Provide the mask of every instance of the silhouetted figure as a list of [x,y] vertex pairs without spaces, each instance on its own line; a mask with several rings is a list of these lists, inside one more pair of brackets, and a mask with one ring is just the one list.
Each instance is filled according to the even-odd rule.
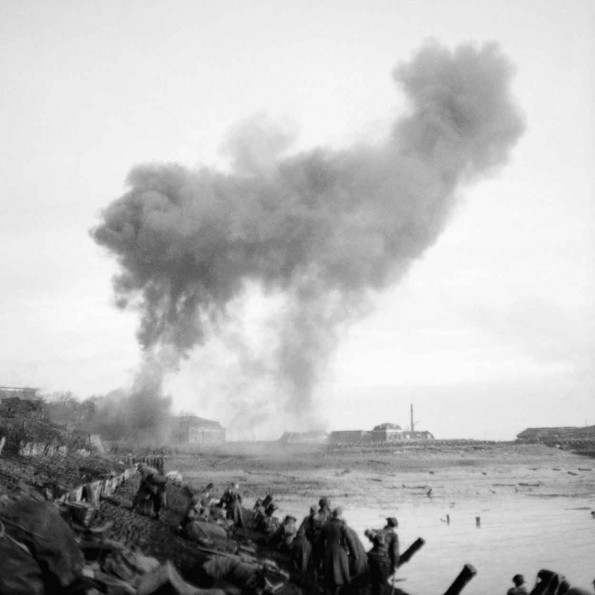
[[312,543],[306,536],[303,529],[300,527],[292,544],[292,551],[291,556],[294,564],[298,571],[307,574],[311,572],[312,568],[311,564],[312,562]]
[[392,563],[393,572],[395,572],[398,566],[399,560],[399,541],[396,529],[398,526],[398,520],[394,517],[389,517],[386,519],[387,523],[383,530],[385,544],[390,562]]
[[318,518],[322,526],[331,516],[330,500],[326,497],[322,497],[319,501]]
[[525,586],[525,580],[523,576],[524,575],[516,574],[512,579],[515,586],[511,588],[507,591],[507,595],[527,595],[528,592]]
[[367,553],[369,574],[369,580],[371,591],[371,595],[384,595],[389,593],[390,589],[388,585],[388,580],[393,572],[392,564],[388,555],[384,533],[378,531],[372,538],[373,548]]
[[345,523],[342,517],[342,508],[337,508],[332,511],[331,517],[322,528],[319,540],[322,546],[324,554],[323,568],[325,586],[329,592],[335,594],[339,593],[342,587],[350,582],[348,551],[350,541],[347,532]]
[[225,491],[220,500],[220,504],[225,507],[227,519],[232,520],[236,528],[240,528],[244,526],[242,506],[242,497],[240,492],[238,483],[232,483]]
[[300,531],[303,531],[305,537],[312,543],[315,541],[319,534],[322,527],[320,521],[317,517],[317,510],[316,506],[311,506],[310,509],[309,515],[303,518],[302,522],[299,528]]
[[330,503],[329,499],[325,497],[321,497],[319,500],[319,507],[312,519],[313,534],[312,541],[312,565],[315,577],[321,572],[324,560],[324,548],[320,537],[323,526],[331,516]]
[[269,545],[273,545],[282,551],[291,552],[292,544],[297,533],[296,518],[290,515],[286,515],[283,522],[268,540]]
[[154,515],[156,519],[160,519],[160,513],[161,509],[165,504],[165,495],[167,478],[150,468],[140,468],[141,479],[138,491],[133,501],[132,510],[140,510],[149,516]]

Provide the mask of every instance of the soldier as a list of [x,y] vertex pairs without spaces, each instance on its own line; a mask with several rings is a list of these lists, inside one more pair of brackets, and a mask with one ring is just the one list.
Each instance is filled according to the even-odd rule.
[[323,568],[326,587],[330,593],[337,594],[341,591],[342,587],[350,582],[349,564],[347,548],[350,548],[350,541],[346,529],[346,524],[342,517],[342,508],[337,508],[332,511],[331,517],[322,528],[319,540],[322,546],[324,554],[324,563]]
[[[324,550],[320,539],[319,539],[322,528],[326,522],[331,517],[330,500],[326,497],[321,497],[319,500],[319,506],[311,521],[313,529],[312,552],[312,562],[315,575],[322,570],[324,555]],[[312,507],[309,512],[312,516]]]
[[258,498],[255,503],[253,507],[253,521],[252,525],[254,530],[259,531],[263,530],[264,525],[265,513],[265,508],[263,504],[263,500],[260,498]]
[[317,518],[317,510],[316,506],[311,506],[308,516],[304,517],[300,526],[299,530],[303,532],[306,538],[312,543],[316,540],[321,528],[321,524]]
[[319,505],[318,516],[321,526],[328,520],[331,516],[330,500],[326,497],[322,497],[319,501]]
[[264,504],[266,499],[257,506],[255,505],[253,525],[254,530],[262,532],[271,535],[278,529],[278,520],[274,515],[278,508],[278,507],[271,499],[266,507]]
[[268,543],[275,546],[282,551],[290,552],[292,544],[297,533],[296,518],[290,515],[287,515],[283,522],[271,537],[269,538]]
[[277,503],[272,502],[266,507],[260,528],[266,535],[271,535],[278,529],[279,525],[279,519],[274,515],[278,509]]
[[299,571],[305,574],[311,572],[312,543],[306,536],[304,530],[300,527],[293,541],[291,556],[295,566]]
[[398,567],[399,557],[399,543],[398,536],[395,530],[398,526],[398,520],[394,517],[388,517],[386,526],[384,527],[382,531],[384,535],[385,543],[389,559],[392,565],[393,571],[394,573]]
[[525,585],[524,587],[525,581],[524,576],[520,574],[516,574],[512,579],[515,586],[510,588],[507,592],[507,595],[527,595],[527,591]]
[[[147,467],[139,467],[139,471],[141,475],[141,481],[133,502],[132,510],[142,509],[145,514],[154,515],[156,519],[160,519],[160,513],[161,509],[165,504],[165,495],[167,479],[154,469]],[[149,508],[145,508],[148,504]]]
[[238,483],[232,483],[225,491],[220,500],[220,504],[224,506],[226,510],[226,517],[234,522],[234,526],[237,528],[241,528],[244,526],[242,505],[242,497],[240,492]]
[[373,548],[367,553],[369,574],[369,578],[371,589],[371,595],[382,595],[388,592],[388,586],[387,581],[393,572],[393,568],[387,552],[385,536],[383,532],[379,532],[374,534],[372,538]]
[[214,483],[208,483],[206,487],[201,491],[200,496],[200,502],[201,506],[205,507],[209,507],[211,504],[212,495],[212,491],[214,487]]

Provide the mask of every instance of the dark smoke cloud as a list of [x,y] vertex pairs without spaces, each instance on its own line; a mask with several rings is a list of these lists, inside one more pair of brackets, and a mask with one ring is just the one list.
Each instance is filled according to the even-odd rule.
[[225,147],[233,165],[229,173],[208,168],[191,169],[174,164],[147,164],[134,167],[128,177],[129,191],[106,207],[99,225],[91,232],[94,239],[116,257],[121,269],[113,283],[119,307],[138,309],[140,316],[138,339],[148,353],[171,347],[181,358],[208,338],[226,316],[228,306],[251,282],[286,296],[286,306],[277,319],[277,372],[296,414],[307,414],[314,385],[336,343],[341,325],[360,315],[369,294],[393,284],[435,241],[444,227],[461,185],[487,174],[504,164],[523,129],[523,120],[510,94],[511,67],[496,45],[463,45],[452,51],[430,42],[408,63],[395,68],[394,78],[409,99],[410,111],[396,121],[383,142],[375,146],[359,145],[342,150],[317,149],[287,156],[290,134],[273,128],[262,117],[235,129]]

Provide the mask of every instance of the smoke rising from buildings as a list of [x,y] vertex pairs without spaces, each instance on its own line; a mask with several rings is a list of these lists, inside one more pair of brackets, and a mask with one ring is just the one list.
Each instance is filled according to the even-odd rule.
[[97,409],[94,418],[95,429],[104,437],[111,440],[133,440],[139,445],[143,443],[167,443],[171,430],[171,398],[163,395],[163,379],[166,366],[149,353],[144,358],[137,370],[131,387],[127,389],[118,389],[96,400]]
[[228,172],[209,168],[193,169],[174,164],[145,164],[134,167],[127,178],[128,191],[104,210],[99,224],[91,232],[95,241],[114,255],[121,269],[113,281],[118,307],[136,309],[140,317],[138,339],[144,351],[155,357],[165,349],[180,359],[205,342],[227,315],[229,303],[242,296],[248,283],[258,284],[267,292],[283,293],[286,305],[276,317],[276,374],[292,412],[307,419],[313,389],[335,346],[341,326],[360,316],[370,294],[394,284],[436,240],[448,221],[460,188],[505,164],[525,125],[510,92],[511,66],[497,45],[461,45],[453,51],[429,42],[407,63],[396,67],[392,76],[409,101],[409,108],[376,146],[358,145],[339,150],[321,148],[290,154],[291,133],[273,127],[262,117],[235,129],[225,147],[232,167]]

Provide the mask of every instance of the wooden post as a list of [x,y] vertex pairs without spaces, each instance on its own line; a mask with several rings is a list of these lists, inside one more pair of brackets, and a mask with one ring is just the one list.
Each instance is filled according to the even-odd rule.
[[459,595],[469,581],[474,577],[477,572],[473,566],[469,564],[465,564],[465,565],[455,580],[443,595]]
[[409,561],[418,550],[425,544],[425,540],[421,537],[414,541],[413,543],[399,558],[397,565],[399,567]]

